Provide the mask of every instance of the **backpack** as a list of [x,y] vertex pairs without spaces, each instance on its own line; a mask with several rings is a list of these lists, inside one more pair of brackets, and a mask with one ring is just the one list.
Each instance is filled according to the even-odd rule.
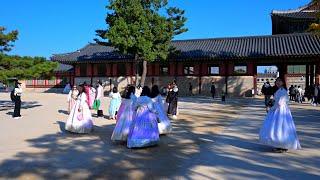
[[16,98],[16,96],[14,94],[14,89],[13,89],[10,94],[11,101],[14,102],[15,102]]

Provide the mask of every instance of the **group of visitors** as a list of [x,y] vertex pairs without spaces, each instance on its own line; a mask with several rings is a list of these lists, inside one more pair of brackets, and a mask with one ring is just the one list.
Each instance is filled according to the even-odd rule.
[[299,103],[303,103],[301,102],[305,101],[304,96],[304,92],[302,88],[300,87],[302,86],[292,85],[291,86],[289,89],[289,93],[290,101],[294,101]]
[[318,83],[307,87],[305,93],[305,95],[310,103],[314,106],[318,106],[320,103],[320,86]]
[[[151,146],[159,143],[159,134],[166,134],[170,133],[172,128],[168,115],[171,115],[173,119],[176,119],[178,96],[178,88],[174,81],[168,85],[168,91],[166,99],[166,102],[164,102],[157,85],[154,85],[151,90],[148,86],[142,88],[140,87],[129,86],[126,88],[122,98],[116,86],[113,88],[109,95],[111,99],[109,107],[109,118],[116,120],[116,125],[110,140],[115,141],[120,141],[127,142],[127,148],[135,148]],[[100,81],[94,89],[93,86],[88,86],[84,83],[77,87],[74,85],[68,96],[69,107],[69,116],[66,124],[65,129],[71,132],[78,133],[89,133],[92,131],[93,125],[92,117],[90,109],[98,109],[97,115],[102,115],[101,105],[101,98],[103,95],[103,88]]]

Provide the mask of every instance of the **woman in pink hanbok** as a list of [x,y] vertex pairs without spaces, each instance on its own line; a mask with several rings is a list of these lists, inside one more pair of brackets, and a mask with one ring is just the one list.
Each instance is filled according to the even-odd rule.
[[260,130],[260,142],[265,145],[273,147],[275,152],[286,152],[288,149],[293,150],[301,149],[301,148],[296,131],[295,125],[288,105],[289,99],[288,95],[287,90],[284,86],[284,81],[280,78],[276,78],[276,85],[278,88],[274,96],[275,102],[268,112],[266,117]]

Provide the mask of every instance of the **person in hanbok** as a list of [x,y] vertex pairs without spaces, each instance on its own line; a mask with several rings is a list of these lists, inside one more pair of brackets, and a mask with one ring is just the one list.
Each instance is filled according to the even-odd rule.
[[93,86],[92,83],[89,88],[90,88],[89,91],[90,89],[89,93],[90,97],[90,108],[94,107],[93,106],[94,101],[96,97],[96,90]]
[[103,88],[102,83],[101,81],[98,81],[97,86],[95,101],[96,105],[95,106],[95,110],[97,110],[97,116],[99,117],[103,117],[103,112],[101,104],[102,100],[102,99],[104,96],[104,92]]
[[276,85],[278,88],[274,96],[274,100],[275,102],[273,106],[272,106],[267,114],[262,126],[260,130],[259,138],[261,143],[265,145],[273,147],[273,151],[278,152],[284,152],[288,150],[288,149],[293,150],[301,149],[301,148],[296,131],[295,125],[292,117],[291,112],[288,106],[289,99],[287,91],[288,90],[284,87],[285,83],[281,78],[276,78]]
[[159,132],[158,128],[157,117],[155,113],[156,111],[153,105],[153,102],[149,96],[150,96],[150,90],[146,85],[142,90],[140,97],[139,97],[134,105],[135,110],[136,108],[136,113],[133,121],[131,126],[127,141],[127,147],[130,148],[138,148],[152,146],[158,144],[159,140]]
[[127,141],[127,137],[129,133],[132,122],[135,114],[134,105],[134,104],[136,100],[135,92],[135,88],[134,86],[130,86],[126,91],[126,95],[125,96],[123,101],[122,99],[121,105],[118,112],[117,116],[117,120],[116,125],[113,131],[111,138],[112,141]]
[[151,97],[154,104],[154,108],[156,109],[156,114],[157,116],[159,133],[162,134],[166,134],[170,133],[172,129],[170,121],[163,107],[164,107],[163,102],[162,96],[160,94],[159,89],[157,85],[154,85],[152,88],[151,94],[150,98]]
[[93,130],[93,125],[91,113],[88,105],[86,93],[84,91],[84,86],[82,85],[80,86],[79,87],[79,94],[77,98],[76,102],[71,111],[67,120],[65,127],[66,130],[75,133],[89,133]]
[[64,94],[68,94],[70,92],[71,88],[71,87],[70,83],[67,83],[63,91]]
[[68,113],[70,113],[73,107],[76,102],[79,92],[77,89],[78,88],[74,85],[71,91],[69,92],[67,101],[68,103]]
[[90,91],[90,87],[87,83],[86,85],[86,82],[84,82],[84,91],[86,95],[87,99],[87,104],[88,102],[89,109],[91,109],[91,105],[93,100],[91,98],[90,93],[91,89]]
[[118,111],[121,104],[121,96],[119,92],[118,91],[117,87],[113,87],[112,91],[109,95],[109,96],[111,99],[109,107],[109,119],[116,119],[116,117],[117,111]]
[[172,115],[172,119],[177,119],[177,115],[178,111],[177,109],[178,99],[178,88],[174,83],[170,85],[169,91],[167,96],[166,101],[169,104],[167,113],[170,115]]

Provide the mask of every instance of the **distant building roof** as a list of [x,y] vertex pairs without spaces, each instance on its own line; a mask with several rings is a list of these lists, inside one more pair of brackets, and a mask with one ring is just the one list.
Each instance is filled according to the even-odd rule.
[[[169,59],[179,60],[192,59],[237,59],[254,58],[277,57],[320,57],[320,36],[308,33],[295,34],[274,35],[260,36],[242,37],[224,38],[204,39],[182,40],[172,41],[172,45],[180,52],[176,55],[172,55]],[[57,61],[63,63],[91,62],[132,60],[134,56],[128,55],[123,55],[117,52],[114,48],[103,46],[96,44],[88,44],[87,46],[75,52],[63,54],[58,54],[51,57],[52,61]]]
[[58,72],[71,72],[73,70],[73,66],[71,65],[63,64],[59,63],[58,67],[53,71]]
[[296,9],[290,10],[273,10],[271,14],[273,16],[277,16],[281,17],[297,19],[302,19],[300,20],[306,19],[315,20],[317,12],[319,12],[319,4],[315,3],[310,3],[307,5]]

